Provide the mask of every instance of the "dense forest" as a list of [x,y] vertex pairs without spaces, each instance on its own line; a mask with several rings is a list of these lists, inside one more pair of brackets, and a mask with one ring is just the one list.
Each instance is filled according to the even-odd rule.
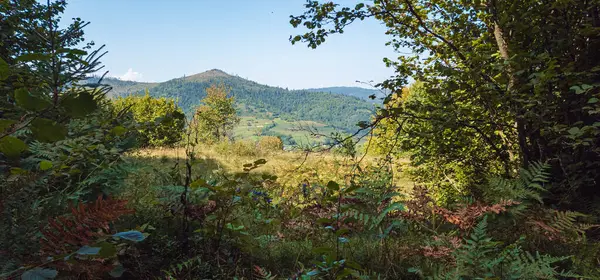
[[356,97],[365,100],[372,102],[380,102],[384,99],[386,95],[386,91],[384,91],[377,89],[370,89],[359,87],[326,87],[324,88],[314,88],[306,89],[306,91],[317,92],[323,92],[339,94],[347,95]]
[[180,107],[189,115],[205,95],[205,89],[214,84],[222,84],[232,89],[230,94],[236,98],[238,104],[243,108],[242,115],[267,115],[292,121],[303,120],[315,121],[326,124],[346,132],[351,132],[357,128],[356,124],[361,121],[368,121],[374,112],[375,107],[361,99],[344,95],[308,90],[290,90],[262,85],[239,77],[230,75],[220,70],[214,69],[199,74],[170,80],[162,83],[140,83],[108,78],[103,81],[107,84],[113,86],[112,95],[142,94],[147,86],[151,96],[172,98],[177,100]]
[[[290,36],[290,43],[317,48],[331,36],[344,36],[345,28],[362,19],[384,23],[390,46],[400,57],[383,59],[397,74],[375,86],[388,93],[380,107],[355,97],[307,91],[290,91],[261,85],[215,70],[162,83],[146,84],[107,79],[101,74],[105,46],[96,46],[83,31],[89,23],[77,17],[61,23],[67,1],[1,0],[0,6],[0,279],[443,279],[600,279],[600,0],[522,0],[518,1],[390,0],[369,1],[346,7],[332,2],[306,1],[303,14],[290,16],[290,23],[300,33]],[[244,113],[262,111],[267,115],[326,122],[354,133],[332,135],[326,145],[287,152],[280,137],[267,135],[254,140],[233,141],[228,136]],[[140,95],[119,98],[110,90],[140,91]]]

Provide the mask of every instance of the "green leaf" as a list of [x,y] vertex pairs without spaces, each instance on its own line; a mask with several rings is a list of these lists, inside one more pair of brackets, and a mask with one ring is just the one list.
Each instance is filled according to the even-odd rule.
[[313,253],[318,254],[328,254],[333,252],[333,249],[329,247],[317,247],[312,250]]
[[14,94],[17,105],[24,109],[31,111],[40,111],[47,108],[52,104],[48,101],[38,96],[34,96],[29,93],[25,88],[20,88],[15,90]]
[[90,93],[86,91],[82,91],[76,96],[70,96],[66,98],[62,101],[62,104],[65,108],[70,116],[78,118],[79,117],[83,117],[96,110],[98,106],[94,98]]
[[121,126],[117,126],[113,128],[112,128],[110,133],[113,135],[118,136],[120,136],[126,133],[127,131],[127,129],[125,127]]
[[38,118],[31,122],[31,130],[34,136],[38,141],[43,142],[54,142],[65,139],[67,132],[67,128],[63,125],[57,123],[51,120],[42,118]]
[[62,48],[60,49],[58,49],[57,52],[62,53],[68,53],[73,55],[82,56],[89,54],[86,51],[78,49]]
[[329,181],[327,184],[327,188],[331,190],[335,191],[339,190],[339,184],[333,181]]
[[590,98],[587,103],[590,104],[594,104],[598,102],[599,100],[598,98],[592,97],[594,98]]
[[32,269],[27,271],[21,275],[21,279],[24,280],[37,280],[54,279],[58,274],[59,273],[55,270],[51,269],[46,269],[38,267]]
[[586,84],[582,84],[581,87],[582,89],[587,91],[588,90],[594,87],[591,85]]
[[0,133],[2,133],[14,124],[18,122],[17,121],[8,119],[0,119]]
[[232,224],[233,223],[227,223],[226,228],[233,231],[239,231],[244,229],[245,227],[242,225],[237,226]]
[[357,262],[349,260],[345,264],[346,266],[356,270],[359,270],[363,268],[357,263]]
[[7,62],[0,58],[0,81],[4,80],[8,77],[10,72],[10,68]]
[[38,53],[31,53],[27,54],[24,54],[16,58],[15,61],[20,62],[38,61],[41,60],[47,60],[51,59],[51,56],[46,54]]
[[10,169],[10,174],[13,175],[19,175],[26,174],[29,172],[26,170],[21,168],[13,167],[11,168]]
[[569,134],[574,135],[578,135],[580,131],[581,130],[577,127],[573,127],[569,129],[568,132]]
[[338,236],[341,236],[350,232],[350,230],[346,228],[342,228],[342,229],[337,230],[335,234]]
[[326,218],[320,218],[315,221],[319,224],[328,224],[332,222],[332,219]]
[[26,144],[21,140],[15,137],[11,136],[7,136],[5,137],[0,139],[0,152],[1,152],[6,156],[10,158],[15,158],[20,156],[21,152],[26,151],[28,148]]
[[580,94],[584,92],[584,90],[579,86],[572,86],[571,85],[570,90],[574,90],[576,94]]
[[106,242],[102,242],[96,245],[100,247],[99,256],[102,258],[110,258],[116,256],[117,250],[116,246],[113,244]]
[[40,166],[40,170],[44,171],[49,169],[53,167],[53,166],[52,162],[46,160],[42,160],[39,165]]

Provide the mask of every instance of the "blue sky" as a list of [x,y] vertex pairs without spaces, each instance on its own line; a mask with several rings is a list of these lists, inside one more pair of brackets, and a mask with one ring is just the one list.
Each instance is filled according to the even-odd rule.
[[[304,29],[294,29],[289,23],[289,15],[300,15],[304,10],[304,0],[97,0],[70,0],[63,16],[63,22],[77,16],[92,23],[86,28],[86,39],[95,41],[97,45],[105,44],[109,52],[102,60],[110,75],[133,80],[159,82],[216,68],[260,83],[293,89],[332,86],[361,86],[355,80],[380,82],[394,73],[382,63],[382,58],[396,56],[391,48],[384,45],[387,39],[384,26],[373,19],[351,25],[344,34],[330,37],[325,44],[314,50],[302,44],[290,45],[289,36],[298,34]],[[351,5],[357,1],[341,0],[336,3]]]

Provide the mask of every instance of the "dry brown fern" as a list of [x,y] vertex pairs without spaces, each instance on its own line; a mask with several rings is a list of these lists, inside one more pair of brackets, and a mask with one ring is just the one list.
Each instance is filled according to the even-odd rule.
[[43,237],[40,239],[43,256],[51,256],[71,253],[77,250],[83,246],[91,244],[100,237],[110,233],[109,225],[123,215],[133,213],[133,210],[126,208],[127,200],[117,200],[109,198],[105,199],[100,196],[93,202],[85,204],[80,202],[78,205],[71,208],[71,213],[59,216],[48,221],[48,225],[41,230]]
[[586,231],[593,228],[599,227],[600,225],[581,222],[579,219],[587,217],[586,215],[578,212],[568,211],[562,211],[551,209],[544,209],[541,213],[537,213],[537,215],[529,215],[532,217],[527,222],[527,224],[531,225],[533,231],[539,233],[549,241],[574,242],[581,241],[585,236]]
[[463,207],[453,211],[440,207],[435,207],[434,211],[438,214],[444,217],[444,219],[448,222],[458,226],[462,230],[467,231],[471,229],[476,223],[477,219],[488,213],[492,213],[499,214],[503,212],[507,211],[507,207],[519,204],[518,202],[508,200],[492,205],[484,205],[480,203],[477,203]]

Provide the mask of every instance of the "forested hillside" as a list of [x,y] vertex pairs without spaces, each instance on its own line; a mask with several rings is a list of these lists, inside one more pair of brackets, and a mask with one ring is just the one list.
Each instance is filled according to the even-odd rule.
[[145,86],[149,91],[151,96],[158,97],[167,97],[176,99],[181,108],[189,115],[205,95],[205,89],[214,84],[223,84],[231,88],[230,94],[235,97],[236,101],[239,105],[241,114],[247,116],[261,116],[267,118],[279,118],[289,121],[296,121],[303,120],[323,123],[343,131],[349,132],[357,128],[357,123],[361,121],[369,121],[375,110],[374,106],[362,99],[346,95],[326,92],[318,92],[310,90],[291,90],[263,85],[235,76],[230,75],[220,70],[215,69],[198,74],[170,80],[162,83],[140,83],[109,78],[104,79],[106,84],[113,86],[112,95],[117,96],[132,94],[142,94]]
[[340,94],[357,97],[358,98],[369,101],[369,102],[382,103],[382,99],[386,96],[387,91],[378,89],[370,89],[359,87],[327,87],[323,88],[314,88],[306,89],[306,91],[315,92],[322,92]]

